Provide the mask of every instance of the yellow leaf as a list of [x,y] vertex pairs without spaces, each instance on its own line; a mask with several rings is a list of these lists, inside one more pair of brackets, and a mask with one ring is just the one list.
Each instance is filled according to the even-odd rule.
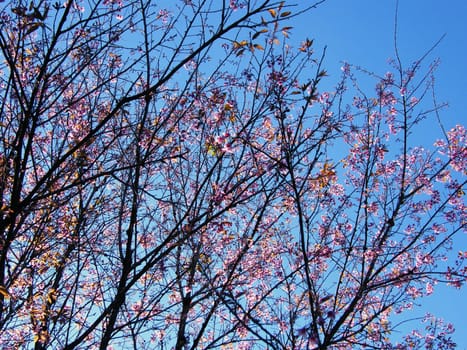
[[235,41],[234,40],[233,46],[233,50],[238,50],[242,51],[242,47],[246,46],[248,43],[248,41],[247,40],[243,40],[239,42]]
[[0,294],[4,296],[2,297],[9,298],[10,296],[7,290],[4,286],[0,286]]
[[54,304],[57,298],[56,292],[55,289],[51,289],[48,294],[47,297],[47,302],[50,304]]
[[207,147],[207,151],[209,155],[214,156],[217,154],[217,148],[214,146],[210,144],[208,144]]
[[276,11],[273,9],[269,9],[268,11],[271,15],[274,19],[277,15]]
[[263,34],[268,32],[268,29],[263,29],[263,30],[256,32],[252,37],[253,40],[259,37],[259,35]]
[[259,50],[264,51],[264,47],[262,45],[258,44],[254,44],[254,47]]
[[234,41],[233,44],[233,49],[235,50],[240,48],[244,45],[243,42],[245,41],[240,42]]
[[334,176],[336,174],[333,168],[332,164],[330,164],[326,162],[320,172],[322,176]]

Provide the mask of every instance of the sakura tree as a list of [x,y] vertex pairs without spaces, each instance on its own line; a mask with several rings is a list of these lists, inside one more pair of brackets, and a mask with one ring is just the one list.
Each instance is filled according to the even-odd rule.
[[436,117],[437,107],[427,111],[423,99],[431,87],[432,68],[423,74],[423,60],[405,69],[396,56],[392,73],[376,78],[376,91],[372,96],[359,87],[359,70],[345,64],[342,79],[335,91],[319,92],[319,83],[325,76],[322,55],[313,52],[313,42],[305,38],[300,47],[290,46],[291,18],[318,5],[321,1],[307,5],[268,0],[218,1],[77,0],[60,3],[16,0],[1,8],[0,186],[0,342],[5,349],[212,349],[261,349],[450,348],[449,329],[436,320],[422,333],[415,331],[397,340],[389,334],[398,326],[391,317],[410,308],[415,299],[431,293],[438,282],[460,287],[466,278],[465,253],[452,250],[452,239],[466,230],[465,202],[466,134],[464,126],[440,132],[440,138],[422,148],[411,140],[424,118]]

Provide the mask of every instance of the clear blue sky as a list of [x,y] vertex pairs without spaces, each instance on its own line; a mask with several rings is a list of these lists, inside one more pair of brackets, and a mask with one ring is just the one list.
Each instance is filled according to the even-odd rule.
[[[422,55],[445,33],[447,35],[428,59],[440,58],[441,64],[436,73],[436,89],[438,102],[449,102],[449,108],[442,110],[441,117],[447,128],[457,124],[467,124],[467,0],[452,0],[443,2],[438,0],[399,0],[398,47],[403,62],[407,66]],[[341,61],[346,61],[383,75],[388,69],[387,59],[394,57],[394,20],[396,0],[328,0],[323,4],[293,23],[295,27],[294,36],[314,38],[318,48],[327,45],[327,54],[325,66],[330,76],[327,81],[332,84],[339,78]],[[465,290],[457,291],[450,288],[438,287],[433,296],[423,300],[423,310],[416,312],[416,315],[429,311],[455,324],[456,332],[453,338],[458,343],[458,349],[467,349],[467,296]],[[457,243],[453,253],[467,248],[467,237],[462,237]],[[432,135],[427,131],[427,139],[419,141],[425,144],[432,145]],[[313,3],[309,0],[299,0],[308,3]]]
[[[441,63],[436,75],[437,79],[436,88],[439,101],[449,102],[450,108],[443,113],[443,117],[448,125],[467,120],[465,113],[467,106],[467,0],[451,0],[444,2],[437,0],[400,0],[399,9],[398,46],[403,62],[408,65],[423,54],[445,33],[446,36],[431,56],[431,60],[440,57]],[[337,79],[340,72],[341,61],[346,61],[366,68],[372,71],[383,73],[388,69],[387,58],[394,58],[394,19],[396,0],[328,0],[314,10],[293,23],[296,29],[294,33],[297,37],[307,36],[315,39],[316,44],[322,46],[327,45],[326,67],[332,78]],[[313,2],[313,0],[301,0],[304,4]]]

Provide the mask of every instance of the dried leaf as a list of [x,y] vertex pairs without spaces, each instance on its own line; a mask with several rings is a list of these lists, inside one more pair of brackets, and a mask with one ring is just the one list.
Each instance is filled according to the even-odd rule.
[[269,9],[268,11],[274,19],[275,17],[276,19],[277,14],[275,10],[273,9]]
[[327,72],[324,70],[323,70],[319,72],[318,76],[321,77],[327,76]]
[[19,7],[15,7],[10,10],[15,14],[17,14],[19,16],[25,16],[26,14],[26,9],[24,7],[20,6]]
[[234,41],[233,45],[233,49],[236,50],[248,44],[247,40],[243,40],[240,42]]
[[252,37],[253,40],[259,37],[259,35],[264,34],[262,33],[267,33],[268,31],[267,29],[263,29],[263,30],[256,32]]
[[30,24],[28,30],[27,29],[26,34],[30,34],[36,30],[40,27],[43,26],[43,23],[37,22],[35,22]]
[[55,290],[56,289],[51,289],[48,294],[47,297],[47,302],[50,304],[54,304],[57,298],[57,294]]
[[286,11],[282,13],[281,12],[280,17],[286,17],[290,15],[291,13],[291,11]]
[[0,294],[4,296],[2,297],[9,298],[10,296],[6,288],[5,287],[0,285]]
[[242,50],[238,50],[238,52],[236,54],[237,57],[243,55],[244,51],[246,50],[244,49],[240,49]]

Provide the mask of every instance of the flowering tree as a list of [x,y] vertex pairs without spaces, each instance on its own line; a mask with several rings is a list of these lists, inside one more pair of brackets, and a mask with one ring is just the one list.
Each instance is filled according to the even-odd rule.
[[[68,1],[63,4],[41,1],[7,3],[1,13],[0,177],[0,341],[5,349],[75,349],[232,348],[313,349],[451,347],[449,332],[434,320],[425,334],[414,332],[399,340],[391,338],[391,315],[409,309],[414,299],[430,293],[438,281],[460,286],[465,279],[464,253],[450,254],[452,237],[466,228],[464,196],[467,155],[465,130],[461,125],[444,133],[432,148],[424,149],[413,144],[411,135],[429,113],[420,108],[432,70],[418,79],[421,60],[407,70],[396,60],[393,73],[378,79],[375,97],[362,93],[353,68],[345,65],[343,79],[335,92],[319,93],[318,84],[326,74],[308,39],[295,49],[286,43],[291,28],[285,20],[307,9],[276,1],[116,1]],[[345,105],[349,91],[354,94],[353,104]]]

